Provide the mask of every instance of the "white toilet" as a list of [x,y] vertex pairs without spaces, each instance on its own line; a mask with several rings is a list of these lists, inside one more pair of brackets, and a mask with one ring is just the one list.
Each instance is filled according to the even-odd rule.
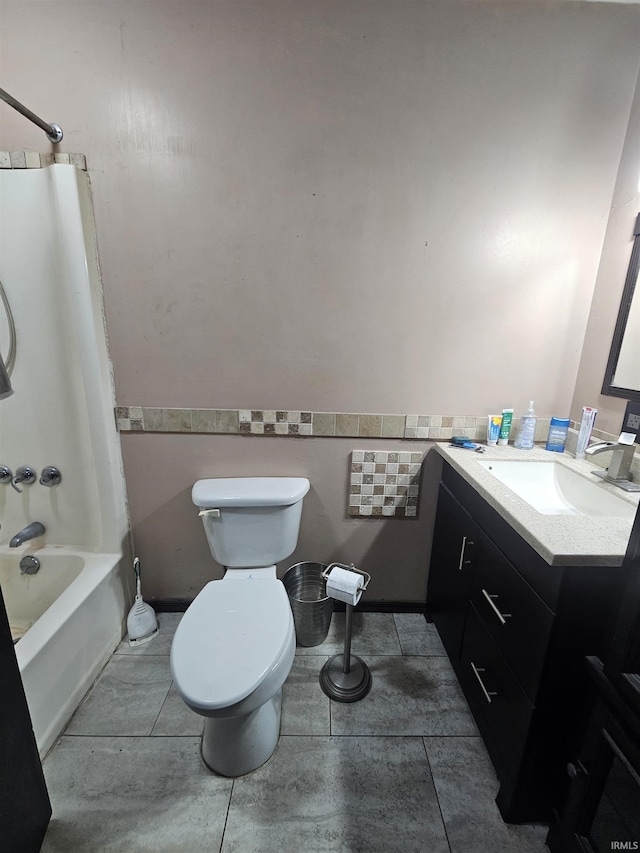
[[171,647],[171,669],[174,683],[183,701],[194,711],[206,718],[201,750],[204,760],[215,772],[231,777],[242,775],[262,765],[272,754],[279,739],[282,688],[293,663],[296,642],[293,619],[285,587],[277,577],[275,563],[288,557],[297,545],[303,498],[310,488],[306,478],[258,478],[203,479],[194,484],[191,498],[200,511],[213,557],[226,568],[224,579],[207,583],[181,618]]

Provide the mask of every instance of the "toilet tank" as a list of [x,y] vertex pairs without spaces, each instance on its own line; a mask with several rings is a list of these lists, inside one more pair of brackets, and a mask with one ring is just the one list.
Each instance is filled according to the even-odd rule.
[[254,478],[218,478],[198,480],[192,488],[192,501],[200,510],[210,548],[214,559],[227,568],[254,568],[273,565],[289,556],[297,545],[303,499],[311,486],[306,478],[258,477]]

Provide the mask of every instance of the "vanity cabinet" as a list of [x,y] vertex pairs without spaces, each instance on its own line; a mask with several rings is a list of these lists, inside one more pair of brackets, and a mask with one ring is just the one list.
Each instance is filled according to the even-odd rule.
[[610,622],[620,570],[612,567],[550,565],[445,461],[440,485],[427,594],[427,618],[435,623],[501,782],[496,802],[504,819],[510,822],[546,821],[562,805],[567,789],[566,763],[573,757],[580,736],[587,688],[584,656],[602,653],[607,629]]

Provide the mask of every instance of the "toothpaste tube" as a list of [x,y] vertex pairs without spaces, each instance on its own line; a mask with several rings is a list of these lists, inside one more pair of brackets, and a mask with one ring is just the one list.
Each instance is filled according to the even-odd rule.
[[497,445],[502,421],[502,415],[488,415],[487,438],[487,444],[491,446]]
[[582,407],[582,417],[577,441],[575,459],[585,459],[585,450],[589,442],[597,413],[597,409],[590,407]]
[[507,446],[512,422],[513,414],[514,409],[510,408],[502,410],[502,418],[498,441],[498,445],[503,446]]

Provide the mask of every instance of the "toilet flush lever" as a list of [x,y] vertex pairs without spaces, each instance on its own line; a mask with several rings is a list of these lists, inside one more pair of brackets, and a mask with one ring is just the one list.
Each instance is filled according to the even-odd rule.
[[221,513],[220,514],[220,509],[216,508],[212,508],[210,509],[204,509],[199,512],[199,516],[201,517],[203,516],[220,517]]

